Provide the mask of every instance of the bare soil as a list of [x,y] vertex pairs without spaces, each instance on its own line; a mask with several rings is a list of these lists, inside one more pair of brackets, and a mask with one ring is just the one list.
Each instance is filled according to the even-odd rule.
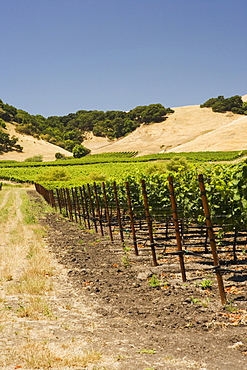
[[[197,284],[202,278],[201,271],[204,267],[202,262],[198,265],[192,258],[185,262],[188,272],[186,283],[182,283],[177,256],[152,268],[151,254],[144,252],[136,257],[131,249],[126,255],[116,235],[112,244],[107,235],[102,237],[90,230],[86,230],[54,213],[50,213],[40,219],[41,223],[47,227],[46,243],[60,265],[66,270],[68,282],[72,285],[71,294],[65,298],[74,300],[73,290],[91,309],[91,319],[95,327],[94,331],[86,330],[81,334],[87,340],[91,340],[92,345],[99,344],[104,355],[116,358],[114,364],[103,367],[95,367],[94,369],[149,370],[174,369],[200,369],[211,370],[246,369],[247,351],[247,274],[237,274],[227,273],[224,277],[228,303],[228,307],[222,307],[215,278],[213,278],[213,288],[204,290]],[[150,277],[154,274],[163,282],[159,286],[153,287],[149,285]],[[29,191],[31,198],[39,203],[40,197],[33,191]],[[68,323],[74,320],[73,313],[66,312]],[[84,318],[89,327],[90,315]],[[240,263],[242,268],[246,263],[246,257]],[[75,336],[81,335],[74,327]]]

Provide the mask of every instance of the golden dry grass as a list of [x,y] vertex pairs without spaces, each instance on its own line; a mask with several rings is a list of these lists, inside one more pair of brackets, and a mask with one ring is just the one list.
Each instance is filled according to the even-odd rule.
[[[164,151],[171,151],[175,152],[188,151],[242,150],[247,149],[246,132],[246,121],[233,123],[239,119],[247,117],[230,112],[222,113],[218,113],[212,112],[211,108],[201,108],[197,105],[178,107],[172,108],[176,111],[168,117],[164,122],[141,126],[132,133],[123,138],[111,142],[109,139],[95,136],[91,133],[87,133],[83,145],[91,149],[92,154],[107,152],[132,151],[139,151],[139,155],[158,153]],[[0,159],[7,160],[15,160],[22,161],[27,158],[38,154],[42,155],[45,161],[50,161],[55,160],[55,153],[59,152],[66,155],[72,155],[63,149],[45,141],[36,139],[31,136],[15,133],[15,125],[7,123],[8,132],[12,135],[19,137],[20,143],[24,148],[23,153],[11,152],[2,154]],[[243,95],[243,101],[247,100],[246,95]],[[226,126],[231,123],[230,127]]]
[[5,367],[14,363],[18,365],[23,368],[40,369],[49,369],[54,367],[57,369],[63,369],[69,367],[79,367],[85,369],[88,364],[92,363],[97,364],[101,358],[101,354],[95,351],[91,351],[74,355],[73,354],[69,355],[65,354],[66,355],[58,355],[52,351],[46,343],[35,342],[28,340],[26,343],[22,344],[19,348],[15,348],[4,361]]
[[[52,256],[44,242],[45,231],[36,221],[35,215],[40,215],[46,204],[36,205],[28,200],[26,190],[15,188],[6,188],[0,192],[0,225],[5,226],[0,228],[0,331],[2,339],[0,339],[0,367],[4,368],[10,366],[14,368],[43,369],[55,368],[60,369],[87,368],[88,364],[98,364],[101,358],[101,354],[93,349],[80,338],[73,339],[73,337],[65,339],[61,335],[61,340],[54,339],[50,332],[66,333],[75,330],[76,323],[68,321],[68,309],[64,308],[64,302],[58,303],[56,296],[57,292],[53,290],[53,283],[57,278],[58,270]],[[66,300],[66,307],[73,311],[73,302]]]

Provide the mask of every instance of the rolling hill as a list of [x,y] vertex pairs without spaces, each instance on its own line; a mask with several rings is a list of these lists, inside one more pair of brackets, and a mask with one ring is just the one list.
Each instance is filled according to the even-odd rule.
[[[126,137],[112,141],[106,138],[99,137],[95,137],[92,133],[88,133],[86,140],[84,140],[83,145],[90,149],[93,154],[105,152],[130,151],[138,151],[140,156],[141,155],[165,152],[214,151],[242,150],[247,149],[247,116],[231,113],[233,112],[219,113],[215,113],[209,108],[200,108],[199,105],[188,106],[173,108],[175,112],[169,115],[165,121],[148,125],[142,125]],[[0,160],[17,160],[22,161],[27,158],[38,154],[43,155],[44,161],[50,161],[55,159],[55,153],[59,152],[66,155],[71,156],[71,153],[57,146],[42,140],[35,139],[31,136],[19,134],[15,132],[15,125],[7,123],[7,127],[9,135],[16,135],[19,139],[19,143],[23,148],[23,153],[11,152],[0,155]],[[247,95],[243,95],[242,100],[247,102]]]

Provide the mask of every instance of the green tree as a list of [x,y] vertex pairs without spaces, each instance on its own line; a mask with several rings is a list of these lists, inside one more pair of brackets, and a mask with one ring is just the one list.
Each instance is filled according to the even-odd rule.
[[213,112],[219,112],[223,113],[227,111],[232,111],[233,113],[240,114],[245,114],[245,108],[241,96],[237,95],[228,98],[224,98],[224,96],[219,96],[216,98],[212,98],[206,101],[204,104],[200,105],[201,108],[206,107],[212,107]]
[[18,144],[17,145],[18,139],[18,138],[14,136],[10,137],[10,135],[0,130],[0,152],[6,152],[16,150],[16,151],[21,152],[23,148]]
[[91,152],[91,150],[87,148],[82,145],[78,145],[78,144],[74,146],[72,153],[73,153],[73,157],[76,158],[80,158],[84,156],[85,156]]

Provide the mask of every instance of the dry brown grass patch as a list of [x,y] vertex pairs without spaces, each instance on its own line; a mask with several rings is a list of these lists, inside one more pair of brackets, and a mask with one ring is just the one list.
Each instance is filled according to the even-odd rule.
[[63,369],[66,367],[79,367],[84,368],[90,364],[97,364],[101,358],[101,354],[95,351],[89,351],[84,353],[80,353],[76,355],[72,355],[64,357],[60,354],[55,353],[44,343],[28,341],[28,342],[22,345],[10,352],[5,357],[4,361],[6,366],[15,364],[23,368],[36,369],[49,369],[54,367],[56,368]]
[[42,299],[39,297],[31,297],[28,302],[21,302],[19,303],[19,307],[16,311],[18,317],[28,317],[33,319],[38,320],[43,316],[47,316],[51,317],[52,313],[46,300]]

